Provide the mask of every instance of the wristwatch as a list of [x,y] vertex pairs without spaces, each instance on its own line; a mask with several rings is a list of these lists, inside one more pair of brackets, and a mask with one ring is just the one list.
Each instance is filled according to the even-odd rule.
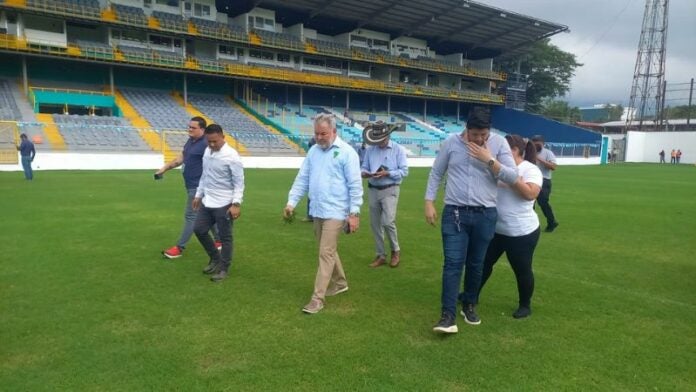
[[492,158],[487,162],[489,167],[492,168],[494,165],[496,161],[495,158]]

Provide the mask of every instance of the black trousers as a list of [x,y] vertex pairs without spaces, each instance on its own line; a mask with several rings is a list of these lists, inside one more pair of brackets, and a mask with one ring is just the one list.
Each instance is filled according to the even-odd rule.
[[493,267],[504,252],[505,253],[516,277],[519,299],[519,306],[529,307],[534,289],[534,277],[532,269],[533,254],[540,236],[540,228],[537,228],[533,233],[518,237],[511,237],[496,233],[489,245],[487,251],[484,261],[480,293],[489,277],[491,276]]
[[[232,231],[233,221],[228,212],[231,204],[223,207],[215,208],[209,208],[201,205],[197,215],[194,227],[194,232],[199,241],[212,261],[220,264],[221,270],[227,271],[230,267],[233,250],[233,238]],[[218,252],[213,239],[209,233],[214,224],[217,224],[219,236],[222,243],[222,250]]]
[[556,219],[551,206],[549,202],[552,188],[551,181],[552,180],[544,178],[542,186],[539,194],[537,198],[537,201],[547,221],[547,225],[552,225],[556,223]]

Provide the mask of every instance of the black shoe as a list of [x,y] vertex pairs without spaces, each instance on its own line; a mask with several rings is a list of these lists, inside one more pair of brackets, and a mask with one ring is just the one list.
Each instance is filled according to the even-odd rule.
[[513,318],[518,319],[527,317],[531,315],[531,310],[529,307],[521,306],[512,314]]
[[222,281],[228,277],[228,272],[224,270],[221,270],[218,272],[210,278],[211,281],[216,282]]
[[209,274],[214,274],[219,271],[218,270],[219,266],[219,262],[215,261],[211,259],[206,267],[204,268],[203,273],[206,274],[211,275]]
[[478,325],[482,322],[478,316],[475,311],[475,305],[473,304],[465,304],[462,309],[461,314],[465,318],[465,322],[471,325]]
[[559,225],[559,223],[558,222],[554,222],[549,224],[548,225],[545,230],[547,232],[553,232]]
[[455,322],[455,317],[447,312],[443,312],[440,321],[433,327],[433,331],[446,334],[453,334],[458,332],[458,328]]

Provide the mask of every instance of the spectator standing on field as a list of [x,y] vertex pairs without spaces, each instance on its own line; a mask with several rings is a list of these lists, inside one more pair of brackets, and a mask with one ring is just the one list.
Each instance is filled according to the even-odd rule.
[[22,166],[23,167],[24,175],[26,180],[33,180],[33,170],[31,165],[36,155],[35,145],[29,140],[26,134],[22,133],[20,137],[21,142],[17,149],[20,153]]

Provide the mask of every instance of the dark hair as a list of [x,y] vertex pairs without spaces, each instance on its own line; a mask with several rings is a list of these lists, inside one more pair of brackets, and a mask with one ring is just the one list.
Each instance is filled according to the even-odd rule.
[[21,133],[23,134],[20,134],[20,138],[23,139],[28,139],[28,137],[25,133]]
[[489,129],[491,125],[490,116],[490,110],[484,107],[476,106],[471,108],[467,118],[466,129]]
[[220,125],[216,124],[209,124],[205,129],[205,134],[215,134],[213,133],[223,134],[223,130]]
[[534,135],[531,139],[532,142],[540,142],[544,143],[544,137],[541,135]]
[[200,128],[205,129],[207,125],[207,123],[205,119],[199,116],[194,116],[196,117],[193,117],[189,120],[192,121],[197,122]]
[[525,139],[518,135],[513,134],[509,134],[504,136],[511,148],[517,148],[518,152],[522,158],[536,165],[536,158],[537,154],[536,149],[532,141]]

